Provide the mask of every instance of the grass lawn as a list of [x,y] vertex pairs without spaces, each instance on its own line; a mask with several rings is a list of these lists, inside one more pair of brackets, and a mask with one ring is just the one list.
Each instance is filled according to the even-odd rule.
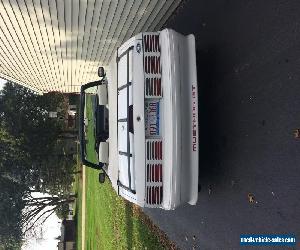
[[[143,214],[139,208],[126,201],[116,194],[108,180],[103,184],[98,183],[98,177],[99,171],[87,168],[86,173],[86,214],[85,243],[85,249],[91,250],[104,249],[160,249],[173,248],[173,246],[159,229],[152,224],[148,217]],[[96,153],[94,152],[93,123],[92,119],[89,119],[88,130],[88,137],[87,152],[89,160],[96,161]],[[87,116],[92,117],[92,107],[91,100],[89,97],[87,105]],[[79,227],[82,226],[78,219],[78,236],[81,235]],[[77,247],[81,247],[80,237],[77,238]],[[79,206],[78,217],[80,219],[80,208]]]
[[116,195],[108,180],[105,184],[100,185],[97,177],[99,172],[89,169],[87,172],[86,221],[86,249],[150,249],[163,249],[159,241],[158,236],[154,235],[148,227],[143,223],[135,209],[131,203],[125,201]]

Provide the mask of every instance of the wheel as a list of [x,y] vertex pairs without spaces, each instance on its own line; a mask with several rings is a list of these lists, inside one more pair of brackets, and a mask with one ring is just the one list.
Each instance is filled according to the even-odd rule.
[[104,67],[99,67],[98,70],[98,76],[102,78],[103,76],[104,78],[105,74]]
[[101,184],[105,182],[105,173],[99,173],[99,181]]

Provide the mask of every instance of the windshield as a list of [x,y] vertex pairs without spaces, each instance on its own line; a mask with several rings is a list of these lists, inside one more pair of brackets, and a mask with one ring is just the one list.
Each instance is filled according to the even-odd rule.
[[103,167],[103,163],[99,162],[99,156],[98,158],[99,148],[100,142],[105,142],[108,138],[109,135],[108,124],[107,92],[105,81],[101,80],[102,81],[91,82],[82,86],[81,89],[80,114],[80,139],[81,159],[84,164],[88,166],[93,168],[100,169]]

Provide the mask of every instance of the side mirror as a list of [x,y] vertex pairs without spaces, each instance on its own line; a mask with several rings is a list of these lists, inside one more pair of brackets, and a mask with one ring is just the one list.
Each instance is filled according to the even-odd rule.
[[107,105],[108,103],[108,95],[107,84],[102,84],[97,87],[97,92],[99,103],[99,105]]
[[104,67],[99,67],[98,70],[98,76],[102,78],[106,75],[105,74]]
[[99,181],[102,185],[105,181],[105,173],[99,173]]
[[100,142],[99,149],[99,162],[103,163],[107,163],[108,165],[109,161],[109,151],[108,142]]

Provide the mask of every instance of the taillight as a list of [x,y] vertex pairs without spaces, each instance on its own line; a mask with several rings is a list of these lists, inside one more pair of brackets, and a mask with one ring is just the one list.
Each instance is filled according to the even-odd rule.
[[146,178],[147,182],[162,182],[162,164],[147,164],[146,174]]
[[146,96],[151,97],[161,97],[162,95],[161,82],[161,78],[155,77],[157,78],[146,78],[146,82],[145,80],[146,85],[145,88]]
[[149,160],[162,160],[162,141],[160,140],[147,140],[146,145],[146,159]]
[[163,187],[161,186],[150,186],[152,187],[147,187],[147,203],[151,205],[160,205],[162,201],[163,191]]
[[163,197],[163,173],[162,169],[163,167],[162,160],[163,156],[162,143],[162,139],[147,139],[146,142],[146,200],[147,206],[154,207],[161,205]]

